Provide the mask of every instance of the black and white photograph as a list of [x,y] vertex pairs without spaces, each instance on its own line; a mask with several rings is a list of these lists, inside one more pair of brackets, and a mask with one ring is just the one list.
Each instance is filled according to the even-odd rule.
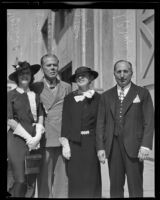
[[46,7],[39,6],[29,7],[25,6],[19,7],[14,6],[6,8],[7,48],[7,144],[7,193],[9,197],[46,198],[110,198],[155,197],[155,94],[155,17],[156,9],[146,6],[127,8],[122,6],[118,8],[107,6],[94,6],[89,2],[85,4],[81,3],[66,2],[66,8],[50,4]]

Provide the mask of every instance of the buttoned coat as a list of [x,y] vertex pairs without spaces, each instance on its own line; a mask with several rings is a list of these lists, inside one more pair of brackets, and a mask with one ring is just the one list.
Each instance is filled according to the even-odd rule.
[[55,92],[53,94],[50,90],[45,83],[46,82],[41,81],[33,84],[32,87],[33,90],[40,95],[40,99],[43,105],[45,113],[45,139],[44,145],[47,147],[53,147],[60,146],[59,138],[61,133],[61,129],[62,113],[64,97],[71,92],[71,85],[63,81],[58,81],[57,87]]
[[[152,101],[151,96],[148,90],[139,86],[138,86],[131,82],[131,86],[126,96],[123,101],[123,110],[122,114],[123,120],[123,126],[121,134],[123,138],[123,142],[127,153],[130,157],[137,157],[140,146],[148,147],[148,148],[152,149],[153,134],[154,126],[154,114],[153,105]],[[115,125],[116,103],[116,99],[118,99],[117,86],[114,87],[103,93],[100,100],[97,120],[96,137],[97,150],[105,149],[107,158],[109,157],[113,138]],[[135,102],[134,99],[138,96],[140,101]]]
[[[81,134],[80,134],[82,126],[82,119],[84,102],[82,101],[81,101],[77,103],[74,98],[74,96],[78,95],[77,91],[74,91],[67,96],[65,97],[64,106],[65,109],[63,110],[62,117],[62,129],[61,133],[62,137],[65,137],[72,141],[79,142],[80,142],[81,138]],[[98,104],[100,97],[100,96],[96,91],[95,93],[92,100],[88,99],[88,101],[90,101],[88,110],[86,111],[88,112],[87,121],[86,123],[88,128],[87,130],[93,129],[94,135],[95,133],[96,127],[96,123],[94,123],[93,125],[94,120],[96,122],[97,116],[97,112]]]

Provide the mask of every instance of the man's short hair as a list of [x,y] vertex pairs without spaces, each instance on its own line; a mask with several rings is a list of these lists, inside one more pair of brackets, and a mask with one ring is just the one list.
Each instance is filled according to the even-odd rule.
[[57,59],[57,60],[59,64],[59,59],[58,58],[55,54],[47,53],[49,54],[45,54],[44,57],[43,55],[40,61],[41,62],[41,66],[43,66],[44,62],[45,59],[49,57],[51,57]]
[[114,65],[114,72],[116,69],[116,65],[119,63],[124,62],[129,64],[131,72],[133,72],[132,67],[132,66],[131,62],[130,62],[126,60],[118,60]]

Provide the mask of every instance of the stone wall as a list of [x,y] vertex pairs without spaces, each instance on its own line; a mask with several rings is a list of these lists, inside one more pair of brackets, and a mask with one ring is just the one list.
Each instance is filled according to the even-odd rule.
[[[7,12],[7,75],[14,71],[12,65],[16,63],[16,58],[21,61],[27,60],[30,64],[40,63],[40,59],[42,55],[46,53],[47,51],[46,47],[45,47],[41,31],[42,28],[46,18],[48,14],[48,10],[36,9],[8,9]],[[42,76],[41,72],[40,72],[36,75],[36,79],[38,79]]]

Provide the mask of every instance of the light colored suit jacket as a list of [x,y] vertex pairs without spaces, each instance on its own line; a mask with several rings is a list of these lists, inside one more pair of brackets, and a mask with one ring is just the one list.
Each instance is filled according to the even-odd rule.
[[39,95],[40,93],[40,98],[43,105],[45,112],[46,110],[45,121],[45,146],[48,147],[53,147],[60,146],[59,138],[61,134],[61,129],[62,113],[64,97],[71,92],[71,85],[63,81],[59,81],[56,88],[55,87],[55,91],[51,92],[49,88],[47,87],[46,83],[42,81],[38,83],[37,82],[36,90],[37,88]]

